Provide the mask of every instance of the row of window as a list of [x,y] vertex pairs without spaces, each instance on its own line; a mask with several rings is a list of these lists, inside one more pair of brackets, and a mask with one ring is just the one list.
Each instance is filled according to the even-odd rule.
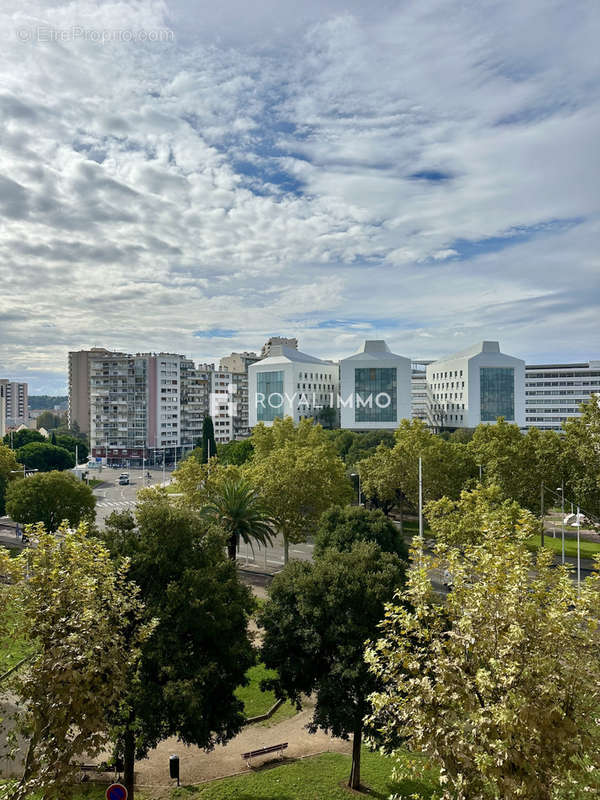
[[551,390],[529,391],[525,392],[526,396],[544,396],[548,395],[567,396],[588,396],[597,392],[594,390],[579,389],[577,390]]
[[541,383],[537,382],[533,383],[527,382],[525,384],[526,387],[536,387],[538,388],[542,386],[597,386],[598,382],[596,381],[546,381],[548,382]]
[[463,370],[453,370],[455,371],[450,370],[450,371],[441,372],[437,373],[433,373],[433,380],[440,380],[454,377],[454,378],[458,377],[463,378]]
[[595,371],[585,370],[574,372],[535,372],[537,373],[530,372],[526,372],[526,378],[556,378],[579,377],[600,377],[600,372]]

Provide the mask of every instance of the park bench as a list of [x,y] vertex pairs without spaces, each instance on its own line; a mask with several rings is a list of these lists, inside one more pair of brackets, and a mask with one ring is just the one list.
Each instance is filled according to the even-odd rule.
[[246,762],[248,767],[250,768],[250,760],[253,758],[272,753],[279,752],[280,757],[282,758],[284,749],[288,748],[288,742],[272,745],[274,746],[265,747],[245,753],[241,756]]

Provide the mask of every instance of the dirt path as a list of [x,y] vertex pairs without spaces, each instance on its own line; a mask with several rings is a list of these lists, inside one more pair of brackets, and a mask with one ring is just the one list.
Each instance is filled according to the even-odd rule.
[[[140,788],[149,787],[155,788],[174,786],[169,777],[169,756],[174,753],[180,757],[180,774],[182,784],[192,784],[247,771],[248,767],[241,757],[241,753],[288,741],[287,758],[295,758],[327,751],[350,753],[352,743],[331,737],[321,731],[311,735],[305,728],[312,716],[314,705],[310,699],[301,712],[295,716],[268,727],[260,725],[247,726],[239,735],[224,746],[218,746],[208,753],[195,747],[187,747],[174,738],[164,741],[144,760],[136,763],[136,775]],[[271,757],[253,760],[255,767]],[[153,791],[152,797],[159,796]]]

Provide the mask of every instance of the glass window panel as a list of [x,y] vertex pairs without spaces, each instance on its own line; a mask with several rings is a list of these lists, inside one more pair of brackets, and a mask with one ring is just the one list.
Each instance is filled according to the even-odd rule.
[[480,389],[481,421],[495,421],[500,415],[508,420],[514,420],[514,368],[480,367]]
[[257,372],[257,396],[256,400],[257,408],[257,421],[272,421],[277,417],[284,417],[283,392],[283,387],[284,375],[283,371],[273,371],[269,372]]
[[396,368],[355,368],[355,422],[395,422],[397,418],[397,389]]

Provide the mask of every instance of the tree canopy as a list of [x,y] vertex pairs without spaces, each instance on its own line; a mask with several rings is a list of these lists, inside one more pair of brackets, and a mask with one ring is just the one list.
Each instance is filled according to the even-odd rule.
[[64,470],[69,469],[75,466],[75,460],[73,455],[65,448],[53,445],[48,442],[32,442],[21,447],[17,451],[17,458],[19,462],[25,465],[27,469],[43,472],[54,470]]
[[91,489],[83,482],[70,473],[53,471],[33,475],[12,483],[8,488],[6,495],[6,509],[13,520],[26,524],[41,522],[49,532],[56,531],[65,519],[74,527],[85,521],[91,524],[94,520],[96,499]]
[[0,516],[4,515],[6,510],[5,503],[7,489],[10,483],[19,479],[23,475],[22,470],[22,465],[17,462],[14,451],[8,447],[0,444]]
[[309,730],[323,729],[343,738],[353,737],[353,761],[349,784],[356,790],[360,783],[360,750],[364,717],[368,709],[367,696],[377,688],[379,682],[368,669],[364,659],[365,641],[374,639],[384,608],[404,579],[404,563],[394,554],[384,552],[373,542],[360,541],[344,552],[328,549],[312,563],[292,560],[274,579],[269,591],[269,598],[259,617],[259,624],[264,630],[262,656],[266,666],[277,670],[279,676],[264,683],[280,697],[287,697],[301,707],[303,695],[316,694],[316,706]]
[[4,435],[3,441],[5,445],[11,445],[16,450],[32,442],[47,442],[47,439],[37,430],[26,429],[24,427],[23,429],[10,432]]
[[[126,580],[127,562],[119,566],[113,564],[106,549],[99,541],[88,536],[84,525],[76,529],[61,528],[58,537],[44,530],[43,525],[38,525],[28,532],[36,546],[25,550],[15,558],[10,558],[8,551],[0,548],[0,574],[10,578],[9,584],[0,583],[0,626],[6,628],[11,622],[3,614],[9,599],[19,610],[19,635],[29,643],[33,653],[26,667],[11,676],[12,688],[22,703],[17,720],[18,728],[29,742],[22,779],[10,795],[12,800],[41,796],[49,800],[70,797],[78,770],[77,762],[97,756],[108,744],[110,728],[108,712],[120,702],[127,673],[138,657],[140,644],[147,632],[135,622],[141,619],[141,609],[135,586]],[[126,641],[125,628],[131,630]]]
[[440,799],[470,798],[515,800],[522,798],[574,797],[574,789],[584,797],[600,790],[600,722],[597,714],[600,701],[600,577],[596,574],[584,581],[579,593],[566,568],[552,566],[552,552],[542,548],[536,556],[530,553],[522,540],[511,533],[512,519],[508,513],[504,535],[497,535],[497,519],[482,513],[479,526],[484,538],[461,548],[442,547],[438,555],[446,561],[453,578],[453,587],[444,602],[432,591],[428,573],[435,562],[425,555],[421,569],[411,570],[406,591],[387,607],[380,640],[367,653],[372,672],[386,687],[372,696],[373,713],[369,721],[392,750],[399,742],[415,756],[411,762],[404,756],[397,769],[414,777],[429,763],[439,766]]
[[134,757],[141,758],[160,741],[170,736],[178,736],[184,743],[210,749],[216,744],[225,742],[239,731],[245,720],[241,703],[234,694],[235,687],[246,683],[245,673],[255,660],[247,629],[249,616],[255,607],[250,590],[239,581],[235,566],[225,555],[226,533],[191,509],[172,503],[164,490],[148,489],[141,495],[135,516],[124,514],[109,517],[106,524],[106,540],[115,559],[126,555],[130,560],[129,578],[137,584],[146,609],[146,618],[158,620],[152,635],[144,645],[138,668],[128,676],[127,689],[120,712],[115,719],[117,753],[124,757],[126,784],[132,799]]
[[344,507],[334,507],[324,512],[320,519],[315,539],[314,557],[319,557],[328,548],[334,548],[339,551],[349,551],[356,541],[370,541],[375,543],[385,552],[394,553],[404,560],[408,558],[408,549],[403,537],[398,528],[379,510],[371,510],[358,506],[348,506]]

